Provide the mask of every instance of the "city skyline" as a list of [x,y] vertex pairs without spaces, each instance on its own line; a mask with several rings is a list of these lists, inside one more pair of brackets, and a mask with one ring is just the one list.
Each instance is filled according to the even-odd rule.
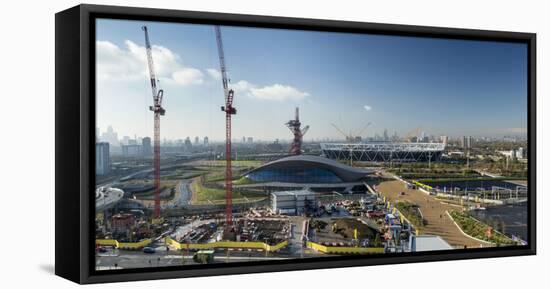
[[[97,142],[108,142],[112,145],[116,146],[121,144],[130,145],[140,145],[144,138],[152,139],[147,135],[144,136],[136,134],[132,136],[124,135],[120,135],[110,125],[107,130],[102,131],[98,128],[96,128],[99,133],[96,138]],[[447,144],[449,141],[460,143],[463,138],[471,138],[476,141],[490,141],[501,140],[508,141],[513,140],[517,141],[526,140],[526,136],[503,135],[499,137],[479,136],[464,135],[458,136],[438,135],[426,134],[425,135],[429,140],[429,142],[439,142]],[[197,146],[196,139],[198,136],[199,140],[198,145],[213,144],[223,144],[226,139],[211,139],[207,136],[203,135],[192,136],[190,135],[177,138],[161,138],[161,144],[177,144],[193,139],[192,144]],[[255,143],[270,143],[274,141],[278,141],[282,143],[292,143],[292,138],[278,138],[262,139],[251,136],[232,136],[232,142],[237,143],[244,143],[248,144]],[[396,137],[401,141],[406,141],[404,136],[393,134],[386,137],[381,133],[375,133],[374,136],[363,139],[363,141],[373,140],[376,141],[393,141]],[[343,136],[332,138],[318,138],[307,140],[314,142],[331,141],[345,141]],[[112,131],[113,135],[110,135],[109,129],[113,129]],[[116,141],[113,141],[112,137],[116,137]],[[422,137],[418,140],[422,143]]]
[[[330,124],[335,123],[343,130],[356,132],[369,122],[373,123],[363,136],[381,134],[385,128],[402,136],[420,126],[430,135],[463,136],[525,136],[527,118],[526,47],[522,44],[332,33],[249,28],[222,27],[229,73],[236,93],[235,102],[238,111],[233,124],[235,137],[252,136],[256,139],[291,139],[291,134],[283,124],[293,117],[294,107],[300,107],[302,124],[312,126],[305,139],[343,138]],[[110,124],[122,135],[151,136],[153,114],[147,109],[152,102],[148,80],[141,25],[147,24],[150,29],[156,68],[161,87],[165,89],[166,116],[162,118],[161,139],[183,139],[187,136],[207,136],[213,141],[224,139],[224,116],[218,109],[224,103],[212,26],[111,20],[100,20],[97,25],[97,127],[103,132]],[[258,120],[268,119],[258,127]]]

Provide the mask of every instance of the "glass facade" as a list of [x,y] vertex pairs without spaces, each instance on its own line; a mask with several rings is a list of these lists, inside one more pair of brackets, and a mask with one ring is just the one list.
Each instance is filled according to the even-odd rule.
[[308,168],[291,167],[287,168],[267,168],[252,172],[246,176],[250,179],[257,182],[279,182],[302,183],[339,183],[344,182],[337,175],[328,169],[318,168]]

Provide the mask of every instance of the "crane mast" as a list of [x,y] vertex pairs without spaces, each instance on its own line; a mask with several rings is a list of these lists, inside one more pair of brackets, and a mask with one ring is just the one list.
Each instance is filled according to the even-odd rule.
[[214,26],[218,51],[222,81],[224,91],[225,105],[220,108],[226,115],[226,150],[225,154],[226,158],[225,181],[226,199],[226,227],[229,228],[232,226],[232,190],[231,149],[231,115],[236,114],[236,110],[233,106],[234,91],[228,87],[229,80],[227,76],[227,71],[225,63],[225,58],[223,49],[223,45],[220,26]]
[[152,50],[149,38],[147,26],[142,26],[145,35],[146,51],[151,86],[153,99],[153,105],[148,108],[154,113],[154,150],[153,163],[154,185],[154,211],[153,218],[156,219],[160,218],[160,116],[165,114],[165,110],[162,106],[163,93],[163,89],[157,89],[157,81],[153,61]]

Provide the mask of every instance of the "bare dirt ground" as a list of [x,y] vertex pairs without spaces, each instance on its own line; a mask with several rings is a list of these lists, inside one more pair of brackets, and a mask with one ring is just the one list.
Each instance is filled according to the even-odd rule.
[[[488,245],[477,241],[462,234],[446,213],[445,211],[455,210],[460,209],[455,205],[447,204],[443,203],[435,198],[420,191],[406,188],[403,182],[396,180],[382,181],[377,187],[377,190],[390,201],[393,203],[400,201],[408,201],[419,206],[424,219],[429,223],[421,229],[421,234],[432,235],[436,235],[440,236],[451,245],[457,247],[466,247],[471,248],[483,246],[488,246]],[[405,192],[405,195],[400,195],[401,192]]]

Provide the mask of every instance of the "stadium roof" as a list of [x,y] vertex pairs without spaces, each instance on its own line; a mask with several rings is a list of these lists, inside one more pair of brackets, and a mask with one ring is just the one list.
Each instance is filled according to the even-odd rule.
[[334,160],[319,156],[307,155],[297,155],[286,157],[270,162],[247,172],[245,176],[253,172],[265,169],[272,169],[290,167],[297,168],[295,167],[310,168],[321,168],[330,170],[345,182],[356,182],[372,172],[371,170],[360,169],[345,165]]

